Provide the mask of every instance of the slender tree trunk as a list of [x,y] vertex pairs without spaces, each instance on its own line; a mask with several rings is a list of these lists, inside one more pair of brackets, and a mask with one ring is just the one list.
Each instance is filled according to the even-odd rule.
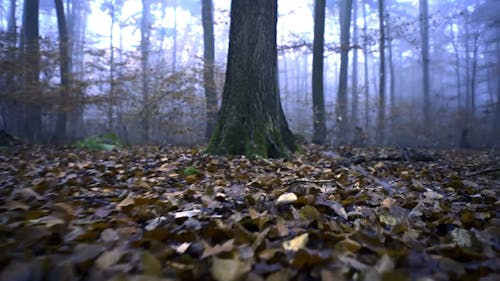
[[115,5],[114,0],[111,4],[110,11],[109,10],[111,23],[110,28],[110,62],[109,79],[110,87],[108,97],[108,131],[111,132],[113,131],[113,117],[114,99],[115,83],[114,79],[115,74],[114,49],[114,43],[113,45],[114,38],[113,34],[115,23]]
[[141,30],[141,55],[142,77],[142,90],[143,106],[142,119],[143,139],[147,144],[150,139],[150,128],[151,116],[149,90],[149,57],[150,35],[150,16],[151,18],[150,9],[150,5],[149,0],[142,0],[142,7]]
[[384,0],[378,0],[379,19],[380,39],[379,47],[380,57],[379,82],[379,92],[378,107],[377,130],[377,143],[383,145],[385,140],[385,78],[386,74],[385,67],[385,37],[384,14]]
[[[494,132],[493,137],[497,139],[496,145],[500,145],[500,77],[497,75],[496,80],[497,89],[496,92],[496,111],[495,122],[493,128],[494,128]],[[500,74],[500,40],[497,40],[496,44],[496,69],[498,75],[499,72]]]
[[431,114],[430,110],[431,106],[430,102],[430,88],[429,65],[429,29],[428,0],[420,0],[420,21],[421,43],[422,66],[423,76],[423,85],[422,89],[423,93],[423,105],[424,125],[427,130],[431,130]]
[[[353,27],[353,43],[354,49],[353,47],[352,76],[352,96],[351,119],[352,125],[351,127],[355,128],[359,127],[358,120],[359,97],[358,76],[358,28],[357,24],[358,12],[358,0],[353,0],[353,17],[352,21]],[[358,140],[356,135],[355,135],[354,143],[357,144],[362,140]]]
[[362,4],[363,20],[363,34],[364,38],[363,43],[364,68],[364,79],[365,87],[364,85],[365,104],[364,108],[365,126],[365,134],[369,134],[370,121],[369,110],[369,106],[370,94],[369,90],[370,86],[369,76],[368,59],[368,44],[367,40],[368,36],[368,28],[366,10],[366,6],[363,0]]
[[314,25],[313,59],[312,80],[312,92],[313,106],[314,126],[313,143],[324,144],[326,140],[325,109],[324,96],[324,83],[323,79],[324,63],[323,52],[324,54],[324,38],[326,0],[315,0]]
[[473,55],[472,59],[471,80],[471,86],[470,84],[471,90],[470,94],[471,96],[471,100],[470,115],[473,120],[475,115],[476,101],[476,88],[477,66],[477,62],[478,50],[479,46],[478,44],[479,34],[475,33],[473,37]]
[[63,0],[55,0],[55,4],[58,24],[59,38],[60,65],[61,87],[61,93],[60,97],[62,106],[59,110],[56,123],[56,130],[57,138],[60,142],[66,139],[67,117],[68,105],[69,107],[68,100],[69,93],[71,86],[71,77],[69,59],[69,46],[68,31],[64,11]]
[[341,22],[340,20],[341,28],[340,36],[341,48],[341,56],[339,81],[338,96],[338,115],[337,120],[339,120],[339,133],[338,138],[340,143],[345,143],[347,138],[347,129],[348,125],[347,114],[347,104],[348,102],[347,97],[349,53],[350,46],[349,42],[350,36],[350,28],[352,5],[352,0],[342,0],[341,3],[342,7],[340,15],[341,15]]
[[215,127],[217,119],[217,113],[218,109],[217,102],[217,95],[214,74],[215,53],[214,38],[213,6],[212,0],[202,0],[202,21],[204,33],[204,71],[203,73],[206,103],[207,124],[205,134],[206,139],[209,140]]
[[388,24],[387,30],[388,42],[388,60],[389,64],[390,82],[389,89],[390,103],[390,107],[391,133],[394,133],[395,125],[396,112],[395,83],[396,82],[395,75],[393,53],[393,47],[392,40],[393,40],[391,32],[393,31],[391,29]]
[[28,101],[25,108],[24,131],[25,136],[29,139],[36,142],[42,141],[42,123],[41,98],[37,95],[39,94],[40,56],[39,33],[39,0],[25,0],[24,5],[23,26],[24,34],[23,34],[25,45],[24,55],[25,59],[25,71],[24,92],[30,96],[26,97]]
[[7,35],[8,43],[9,43],[8,47],[13,48],[15,47],[17,39],[16,18],[16,0],[10,0],[9,9],[9,13],[7,29]]
[[452,27],[454,22],[450,22],[450,27],[452,39],[452,45],[454,50],[455,56],[455,71],[457,87],[457,104],[459,111],[462,107],[462,98],[463,100],[461,89],[461,85],[460,64],[460,56],[458,48],[458,42],[455,36],[455,32],[454,32]]
[[177,0],[173,0],[174,16],[173,20],[174,22],[173,38],[172,57],[172,71],[175,72],[177,68],[177,48],[178,40],[177,35],[178,37],[177,30]]
[[242,154],[252,157],[258,155],[265,157],[281,157],[286,156],[297,149],[293,135],[289,129],[281,105],[277,77],[277,51],[276,40],[277,32],[276,28],[277,20],[277,0],[233,0],[231,4],[231,18],[229,47],[227,63],[226,78],[223,94],[222,105],[218,121],[207,151],[214,154]]

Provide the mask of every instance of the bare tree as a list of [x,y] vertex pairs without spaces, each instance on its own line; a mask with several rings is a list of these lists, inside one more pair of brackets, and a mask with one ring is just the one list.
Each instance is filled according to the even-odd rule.
[[431,123],[430,120],[430,106],[431,108],[430,99],[430,89],[429,66],[429,25],[428,4],[428,0],[419,0],[420,14],[420,21],[421,43],[422,69],[423,78],[422,83],[423,99],[423,105],[424,125],[427,130],[430,130]]
[[385,36],[384,13],[385,8],[383,0],[379,0],[378,3],[379,27],[380,31],[380,40],[379,47],[380,57],[379,80],[379,92],[378,107],[377,130],[377,141],[379,144],[383,144],[385,140],[385,78],[386,74],[385,65]]
[[340,143],[345,143],[347,136],[347,128],[348,124],[347,115],[347,104],[348,72],[350,41],[350,29],[352,5],[352,0],[341,0],[340,24],[341,30],[340,34],[341,50],[341,57],[339,81],[338,96],[338,107],[337,120],[339,120],[339,133],[338,137]]
[[217,120],[217,95],[214,74],[215,51],[214,42],[214,32],[213,9],[213,5],[212,0],[202,0],[202,22],[204,34],[204,69],[203,76],[205,93],[206,105],[207,122],[205,134],[206,139],[209,140],[215,127],[215,124]]
[[56,136],[59,141],[63,141],[66,137],[68,97],[71,86],[71,74],[69,60],[69,51],[68,32],[63,4],[63,0],[55,0],[55,4],[58,26],[59,37],[60,69],[61,88],[60,101],[62,106],[59,108],[59,112],[57,116],[56,127]]
[[326,137],[325,112],[323,70],[324,72],[324,60],[323,56],[324,52],[324,39],[325,17],[326,0],[315,0],[314,25],[313,59],[312,80],[312,94],[313,104],[314,126],[313,142],[319,144],[325,143]]

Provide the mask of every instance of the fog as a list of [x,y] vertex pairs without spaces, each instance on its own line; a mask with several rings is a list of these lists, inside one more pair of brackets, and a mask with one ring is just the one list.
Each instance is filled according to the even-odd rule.
[[[67,92],[62,94],[58,20],[53,0],[40,0],[39,16],[40,73],[36,87],[26,86],[26,73],[30,66],[23,25],[24,1],[2,0],[0,8],[0,129],[27,141],[45,143],[68,143],[94,134],[115,133],[124,143],[177,144],[203,143],[206,123],[205,96],[203,84],[204,41],[200,0],[85,1],[69,0],[63,1],[68,31],[71,83]],[[324,77],[327,135],[328,143],[337,144],[480,148],[500,146],[500,0],[428,1],[428,48],[429,83],[427,92],[423,83],[422,24],[421,1],[385,0],[385,101],[380,105],[380,33],[377,1],[355,0],[350,35],[349,54],[347,116],[339,119],[338,108],[338,94],[340,59],[340,1],[327,0],[325,35]],[[314,0],[279,0],[278,38],[279,78],[281,101],[290,128],[300,138],[311,139],[313,131],[312,90],[312,51],[314,20]],[[230,0],[214,0],[215,74],[219,105],[224,82],[230,18]],[[377,112],[385,107],[383,139],[378,139]],[[424,111],[426,93],[429,98],[429,112]],[[348,131],[339,132],[340,122],[345,122]],[[62,113],[65,117],[64,130],[58,124]],[[33,112],[37,112],[39,118],[32,119]]]

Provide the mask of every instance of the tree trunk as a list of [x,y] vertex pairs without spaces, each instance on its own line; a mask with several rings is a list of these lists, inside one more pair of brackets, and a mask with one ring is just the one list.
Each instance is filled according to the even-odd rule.
[[68,49],[69,45],[68,38],[68,33],[64,11],[63,0],[55,0],[55,4],[58,24],[59,38],[60,66],[61,88],[61,92],[60,96],[62,105],[58,112],[56,124],[56,138],[59,142],[65,140],[66,136],[67,119],[68,101],[67,103],[70,87],[71,79],[69,59],[69,53]]
[[15,47],[17,39],[16,20],[16,0],[11,0],[10,3],[9,8],[9,12],[7,30],[7,35],[8,43],[9,43],[8,47],[13,48]]
[[365,103],[364,107],[365,127],[365,134],[369,133],[370,120],[369,111],[369,105],[370,93],[369,89],[370,85],[369,77],[368,58],[368,44],[367,40],[368,36],[368,28],[366,10],[366,6],[363,0],[362,6],[363,18],[363,35],[364,39],[363,44],[364,68],[364,82],[365,86],[364,87]]
[[430,130],[431,123],[430,110],[430,89],[429,66],[429,33],[428,4],[427,0],[420,0],[420,21],[421,43],[422,64],[423,78],[423,89],[422,87],[423,95],[423,105],[424,125],[427,130]]
[[312,92],[313,106],[314,126],[313,143],[320,144],[324,144],[326,140],[325,110],[324,95],[324,83],[323,79],[324,63],[323,52],[324,54],[324,40],[325,18],[325,11],[326,5],[325,0],[315,0],[314,25],[313,59],[312,74]]
[[23,34],[25,45],[24,55],[25,59],[25,69],[24,92],[29,95],[25,110],[24,129],[25,136],[30,140],[37,142],[42,141],[42,125],[41,98],[35,95],[39,95],[40,56],[39,33],[39,0],[25,0],[24,3],[23,28]]
[[215,51],[214,42],[214,33],[213,10],[213,4],[212,0],[202,0],[202,19],[204,39],[204,70],[203,75],[206,104],[207,124],[205,134],[207,141],[210,140],[211,136],[216,124],[218,107],[217,102],[217,95],[214,74]]
[[109,80],[110,86],[108,98],[108,131],[111,132],[113,131],[113,120],[114,94],[115,88],[114,83],[115,85],[114,79],[115,73],[114,51],[113,38],[114,40],[113,34],[115,22],[115,1],[111,2],[109,13],[111,22],[110,29],[110,61]]
[[[359,126],[358,121],[359,94],[358,81],[358,34],[357,19],[358,15],[357,11],[358,7],[358,0],[353,0],[353,17],[352,21],[353,27],[353,43],[354,49],[353,47],[352,76],[352,95],[351,114],[351,118],[352,128],[356,128]],[[354,136],[353,144],[358,144],[360,140]]]
[[390,127],[391,133],[394,133],[395,125],[396,112],[395,89],[395,81],[396,83],[394,66],[393,49],[392,40],[393,40],[391,32],[392,32],[390,25],[389,24],[387,28],[388,44],[388,58],[390,78],[389,90],[390,104]]
[[[496,110],[495,117],[494,132],[495,132],[493,135],[497,140],[495,144],[500,146],[500,76],[499,78],[497,74],[496,85],[497,85],[496,96]],[[496,69],[497,73],[500,73],[500,40],[497,40],[496,44],[495,42],[496,48]]]
[[457,87],[457,104],[459,111],[462,107],[462,98],[461,85],[460,64],[460,54],[458,48],[458,39],[455,38],[455,33],[453,30],[453,22],[450,22],[450,29],[452,38],[451,42],[454,50],[455,56],[455,72]]
[[142,120],[143,138],[144,142],[148,143],[150,138],[150,125],[151,119],[149,89],[149,57],[150,35],[150,23],[149,23],[151,15],[150,12],[150,5],[149,0],[142,0],[142,7],[141,30],[141,55],[142,77],[142,96],[143,100],[142,115]]
[[348,56],[350,47],[349,43],[350,35],[350,28],[352,4],[352,0],[344,0],[340,2],[342,8],[340,13],[341,17],[340,24],[341,29],[340,34],[341,52],[340,73],[339,77],[338,100],[338,113],[337,119],[339,122],[339,133],[338,138],[340,144],[345,143],[347,135],[347,128],[348,124],[347,115],[347,98],[348,76],[348,63],[349,56]]
[[477,66],[478,47],[479,34],[475,33],[473,37],[473,52],[472,63],[470,87],[471,89],[470,95],[471,100],[470,105],[471,105],[470,110],[470,116],[473,120],[475,115],[476,101],[476,86]]
[[175,72],[177,67],[177,43],[178,45],[177,39],[178,41],[177,35],[178,37],[177,30],[177,1],[175,0],[173,0],[173,6],[174,16],[173,20],[174,24],[173,33],[173,38],[172,57],[172,71]]
[[384,14],[384,0],[379,0],[378,3],[379,20],[380,38],[379,50],[380,54],[379,84],[378,114],[377,123],[377,140],[378,144],[383,145],[385,140],[385,78],[386,74],[385,67],[385,37]]
[[280,100],[277,77],[277,48],[276,44],[277,0],[233,0],[231,4],[231,15],[230,34],[227,69],[221,109],[218,121],[211,140],[206,151],[213,154],[243,154],[249,157],[259,156],[266,157],[284,157],[297,149],[294,137],[289,128],[283,112]]

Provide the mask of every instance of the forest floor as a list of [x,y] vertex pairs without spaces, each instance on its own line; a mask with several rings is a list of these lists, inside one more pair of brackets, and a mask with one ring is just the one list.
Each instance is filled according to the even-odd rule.
[[247,159],[243,157],[210,156],[203,154],[202,148],[159,147],[132,147],[110,152],[36,146],[15,146],[0,150],[0,281],[40,280],[145,280],[381,280],[500,280],[500,151],[438,151],[391,148],[331,148],[305,145],[306,153],[287,160]]

